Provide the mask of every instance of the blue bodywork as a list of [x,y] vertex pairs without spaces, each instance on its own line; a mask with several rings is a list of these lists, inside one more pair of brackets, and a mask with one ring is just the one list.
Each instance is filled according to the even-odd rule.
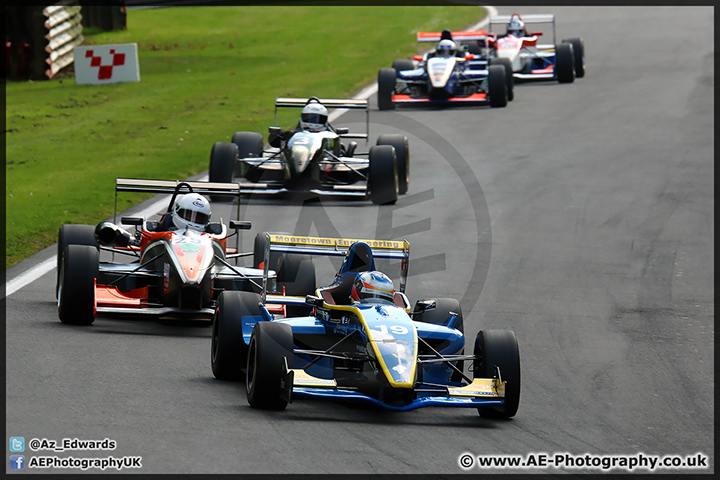
[[[265,306],[260,304],[261,315],[242,316],[243,341],[248,345],[254,327],[258,322],[271,321],[291,325],[294,349],[290,370],[296,375],[289,397],[320,397],[334,400],[367,402],[390,410],[405,411],[428,406],[485,407],[503,405],[503,394],[498,394],[498,383],[477,384],[473,381],[451,381],[459,361],[473,359],[461,355],[465,345],[464,333],[454,328],[458,315],[451,313],[443,324],[414,321],[405,295],[396,293],[394,303],[369,300],[365,303],[352,301],[348,295],[357,273],[375,269],[373,249],[366,242],[355,242],[344,252],[345,258],[332,283],[316,290],[318,297],[303,299],[299,297],[267,296],[266,303],[307,304],[314,305],[312,316],[274,319]],[[318,247],[279,247],[279,251],[314,252],[322,249]],[[389,252],[384,252],[384,258],[393,258]],[[337,248],[330,253],[336,256]],[[409,260],[406,251],[404,261]]]

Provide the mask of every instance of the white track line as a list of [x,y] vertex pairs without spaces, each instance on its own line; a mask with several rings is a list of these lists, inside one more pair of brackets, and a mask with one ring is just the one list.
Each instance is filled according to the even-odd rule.
[[[7,297],[44,275],[56,267],[56,255],[53,256],[11,279],[6,282],[6,288],[5,297]],[[161,198],[144,209],[132,215],[135,216],[146,218],[162,211],[164,204],[167,200],[165,198]],[[467,28],[467,30],[476,30],[482,28],[488,21],[488,17],[497,15],[497,9],[489,6],[479,8],[486,8],[487,14],[483,20]],[[367,99],[377,92],[377,83],[374,83],[360,91],[354,98],[357,99]],[[328,121],[333,121],[349,110],[346,109],[339,109],[333,111],[328,117]],[[206,175],[197,180],[206,181],[208,176]]]

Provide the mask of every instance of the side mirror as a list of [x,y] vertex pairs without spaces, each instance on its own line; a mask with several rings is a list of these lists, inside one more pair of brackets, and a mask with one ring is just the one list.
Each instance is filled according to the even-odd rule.
[[321,307],[323,304],[323,300],[321,297],[317,297],[312,295],[307,295],[305,299],[306,303],[317,307]]
[[142,226],[144,221],[143,218],[139,217],[122,217],[121,220],[121,224],[138,226]]
[[531,36],[542,36],[543,34],[543,32],[533,32],[532,31]]
[[279,148],[281,145],[281,127],[271,126],[268,129],[269,133],[268,138],[268,142],[272,147]]
[[357,142],[353,141],[351,141],[348,146],[346,153],[347,157],[352,157],[357,147]]
[[334,129],[338,135],[345,135],[349,133],[349,128],[347,127],[339,127]]
[[417,61],[421,61],[423,60],[423,56],[421,55],[414,55],[413,58],[413,60]]
[[239,221],[231,220],[230,223],[230,228],[237,230],[240,229],[244,230],[248,230],[252,228],[252,225],[250,221]]
[[464,57],[466,61],[467,60],[472,60],[474,57],[475,56],[471,53],[465,53]]

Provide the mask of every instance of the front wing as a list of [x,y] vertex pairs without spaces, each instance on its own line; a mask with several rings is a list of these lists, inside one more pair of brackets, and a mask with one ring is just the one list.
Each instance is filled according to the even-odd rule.
[[430,406],[436,406],[470,408],[499,406],[503,405],[505,396],[505,382],[500,383],[497,379],[475,379],[471,384],[464,386],[447,386],[430,390],[416,387],[417,398],[407,405],[391,405],[357,391],[338,389],[334,379],[324,379],[311,376],[301,369],[292,370],[293,386],[291,397],[320,398],[368,403],[393,411],[407,411]]
[[478,93],[463,97],[451,97],[447,99],[433,99],[426,97],[411,97],[410,95],[402,94],[398,94],[392,95],[392,102],[396,104],[443,104],[454,103],[474,105],[486,104],[489,103],[489,98],[487,94],[483,93]]

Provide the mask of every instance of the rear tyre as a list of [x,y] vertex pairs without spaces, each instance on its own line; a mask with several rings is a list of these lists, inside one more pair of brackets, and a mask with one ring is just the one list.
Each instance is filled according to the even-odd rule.
[[520,361],[518,345],[514,332],[509,330],[481,330],[477,335],[474,347],[474,378],[491,378],[496,375],[494,366],[499,367],[502,380],[506,381],[505,402],[502,407],[484,407],[478,408],[480,416],[484,418],[508,418],[516,415],[519,403],[521,382]]
[[467,52],[472,54],[474,55],[478,55],[482,54],[482,51],[480,45],[476,42],[472,42],[467,44]]
[[511,60],[507,58],[492,58],[488,61],[490,65],[500,65],[504,67],[505,71],[505,76],[507,87],[508,96],[508,100],[511,101],[514,99],[514,79]]
[[[281,293],[283,286],[286,295],[304,297],[308,295],[314,295],[316,288],[316,278],[313,258],[309,256],[293,254],[282,254],[278,262],[277,279],[278,289]],[[312,307],[304,305],[286,305],[286,311],[287,317],[294,317],[307,316],[312,313]]]
[[[415,321],[439,325],[446,325],[450,316],[451,312],[458,314],[453,327],[464,335],[464,324],[462,310],[458,300],[451,298],[439,298],[435,299],[435,308],[421,311],[421,313],[414,313],[413,318]],[[454,371],[449,379],[454,382],[461,382],[463,378],[458,372]],[[464,361],[460,359],[455,366],[464,372]],[[420,312],[419,305],[421,301],[417,301],[412,312]],[[464,354],[464,348],[460,353]]]
[[[256,324],[253,330],[248,351],[246,386],[248,403],[254,408],[276,410],[282,410],[286,408],[288,402],[281,397],[282,385],[286,372],[285,368],[292,369],[293,363],[293,337],[290,325],[275,322],[261,321]],[[285,388],[292,388],[292,386],[285,386]]]
[[435,300],[435,308],[421,311],[419,307],[421,301],[416,302],[413,312],[413,318],[415,321],[439,325],[446,325],[450,316],[450,312],[457,313],[457,318],[453,327],[464,334],[464,326],[462,310],[458,300],[451,298],[439,298]]
[[563,39],[561,43],[567,43],[571,44],[573,48],[574,66],[575,77],[580,78],[584,77],[585,73],[585,63],[584,46],[584,42],[582,38],[571,38],[569,39]]
[[76,325],[89,325],[93,323],[95,318],[95,280],[98,274],[99,253],[96,247],[84,245],[68,245],[65,250],[58,295],[58,315],[61,322],[65,324]]
[[389,145],[394,146],[397,160],[398,178],[398,194],[407,194],[409,181],[409,159],[409,143],[407,137],[399,134],[386,134],[378,137],[376,144],[379,145]]
[[574,54],[572,45],[569,43],[561,43],[556,46],[556,56],[555,73],[559,83],[570,83],[574,82],[575,75],[574,68]]
[[[238,148],[234,143],[224,142],[215,142],[211,150],[209,170],[209,182],[229,183],[233,182],[235,169],[238,158]],[[215,195],[211,195],[211,201],[219,201],[228,200],[228,197]]]
[[412,70],[415,68],[412,60],[408,59],[398,59],[393,61],[392,68],[397,72],[399,71]]
[[69,245],[81,245],[92,246],[99,250],[95,237],[95,226],[91,225],[69,224],[60,226],[58,237],[56,264],[56,285],[55,294],[57,299],[59,294],[61,273],[63,266],[65,248]]
[[500,65],[493,65],[488,67],[488,87],[490,99],[490,105],[494,108],[507,106],[508,101],[507,82],[505,76],[505,67]]
[[242,332],[243,316],[261,316],[258,304],[261,300],[260,296],[252,292],[238,291],[224,291],[219,295],[217,306],[213,320],[213,325],[211,349],[211,366],[214,377],[221,380],[240,380],[242,376],[242,370],[246,367],[248,347],[243,338]]
[[255,132],[234,132],[231,142],[237,145],[239,158],[258,158],[262,157],[264,144],[262,134]]
[[395,90],[396,80],[396,70],[393,68],[383,68],[379,70],[378,77],[378,90],[377,97],[379,110],[391,110],[396,109],[392,99]]
[[395,204],[398,197],[399,184],[396,153],[394,148],[389,145],[377,145],[370,148],[369,155],[369,174],[367,187],[369,191],[369,197],[374,204]]

